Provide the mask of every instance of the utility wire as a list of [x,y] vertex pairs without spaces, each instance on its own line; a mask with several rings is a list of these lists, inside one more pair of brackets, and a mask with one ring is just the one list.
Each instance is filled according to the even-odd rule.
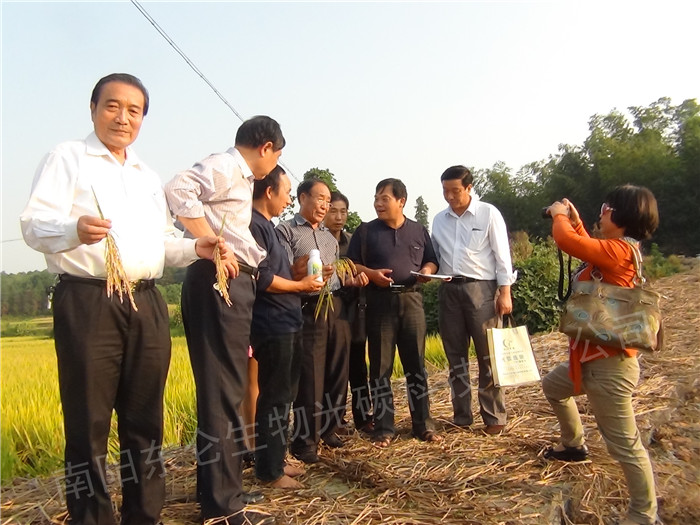
[[[238,118],[242,122],[245,120],[239,112],[234,108],[201,71],[184,52],[155,20],[140,4],[137,0],[131,0],[131,2],[151,24],[170,45],[185,61],[190,67],[214,92],[220,99]],[[278,162],[285,170],[289,174],[298,182],[301,182],[284,163]]]

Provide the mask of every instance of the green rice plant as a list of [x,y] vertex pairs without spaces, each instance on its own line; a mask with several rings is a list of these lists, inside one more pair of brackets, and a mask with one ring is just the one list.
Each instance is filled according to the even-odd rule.
[[196,391],[185,338],[181,336],[172,338],[172,352],[171,363],[165,390],[164,413],[164,447],[173,446],[181,446],[194,443],[197,423],[196,414]]
[[[2,416],[0,428],[0,466],[3,484],[16,477],[35,477],[60,472],[63,467],[64,438],[62,412],[60,401],[56,360],[53,340],[39,337],[2,337],[2,365],[0,378],[3,386],[0,401]],[[196,407],[194,383],[184,337],[175,337],[173,341],[173,351],[170,369],[165,391],[164,413],[164,448],[193,443],[196,429]],[[115,414],[112,419],[108,448],[108,462],[118,460],[119,448],[117,433],[117,419]]]
[[[317,320],[322,311],[325,319],[327,319],[329,310],[334,310],[329,278],[326,282],[320,292],[315,310],[314,317]],[[339,280],[343,284],[348,277],[355,277],[357,274],[357,270],[353,261],[346,257],[341,257],[332,263]]]
[[[3,386],[0,399],[2,418],[0,429],[0,466],[3,484],[17,477],[34,477],[57,473],[62,470],[64,445],[63,423],[58,384],[57,366],[53,340],[39,337],[3,337],[1,351],[2,363],[0,378]],[[196,393],[185,338],[181,336],[172,338],[172,358],[165,389],[164,412],[164,448],[193,444],[196,432]],[[442,369],[448,367],[439,335],[428,335],[426,342],[426,361]],[[119,448],[116,415],[113,415],[108,447],[108,462],[118,461]],[[398,355],[395,364],[395,377],[404,376]]]
[[52,340],[38,337],[3,337],[2,342],[2,364],[0,376],[2,384],[0,403],[2,410],[0,453],[2,478],[3,482],[10,480],[15,476],[36,476],[54,472],[62,468],[64,443],[62,414],[57,377],[57,364]]
[[[443,370],[448,368],[448,364],[440,336],[436,334],[430,334],[426,336],[425,357],[425,361],[433,365],[437,368]],[[400,378],[404,376],[403,367],[397,351],[396,353],[393,366],[392,379]]]

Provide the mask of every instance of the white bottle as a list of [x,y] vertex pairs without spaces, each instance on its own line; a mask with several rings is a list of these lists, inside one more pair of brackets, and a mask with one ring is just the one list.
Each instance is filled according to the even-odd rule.
[[307,266],[307,275],[317,275],[317,280],[321,283],[323,279],[322,274],[322,263],[320,255],[320,251],[317,249],[312,249],[309,253],[309,258]]

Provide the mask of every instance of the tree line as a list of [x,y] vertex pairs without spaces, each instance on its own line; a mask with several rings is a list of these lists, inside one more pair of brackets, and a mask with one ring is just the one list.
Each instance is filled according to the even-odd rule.
[[[541,217],[542,208],[566,196],[577,206],[587,227],[591,230],[597,221],[601,203],[607,193],[617,185],[631,183],[648,187],[658,200],[661,223],[652,240],[664,254],[700,255],[700,229],[696,224],[696,214],[700,206],[700,108],[695,99],[689,99],[674,107],[669,98],[661,98],[646,107],[628,107],[629,115],[614,109],[606,115],[593,115],[589,121],[589,135],[581,146],[561,144],[557,153],[544,160],[528,164],[514,172],[501,161],[489,169],[474,169],[476,190],[483,200],[497,206],[502,213],[510,233],[526,232],[529,237],[547,239],[552,225]],[[49,315],[47,292],[56,279],[46,271],[14,274],[0,273],[0,314],[14,316]],[[179,299],[178,286],[184,276],[184,269],[166,268],[159,285],[169,303]],[[333,191],[340,189],[333,173],[326,169],[313,168],[304,173],[304,178],[317,177],[325,181]],[[428,208],[420,195],[414,208],[416,220],[427,226]],[[362,220],[356,212],[350,212],[347,227],[352,232]]]
[[700,108],[695,99],[689,99],[674,107],[669,98],[661,98],[647,107],[629,107],[629,116],[615,109],[606,115],[594,115],[589,122],[589,135],[582,146],[560,145],[557,153],[547,160],[528,164],[514,174],[502,163],[475,172],[475,186],[482,199],[497,206],[502,213],[510,232],[525,231],[531,236],[546,238],[550,232],[551,225],[540,217],[542,208],[565,196],[576,205],[587,228],[592,229],[598,219],[600,207],[606,194],[618,185],[629,183],[648,187],[658,199],[660,224],[652,240],[663,253],[693,256],[700,254],[700,230],[697,226],[697,211],[700,205]]

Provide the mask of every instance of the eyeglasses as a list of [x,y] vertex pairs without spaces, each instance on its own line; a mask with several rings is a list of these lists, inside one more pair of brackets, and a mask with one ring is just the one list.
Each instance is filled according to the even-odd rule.
[[608,211],[612,212],[616,210],[615,209],[611,207],[606,203],[604,203],[601,205],[600,214],[601,216],[605,214]]
[[321,206],[326,207],[330,207],[331,203],[331,200],[326,199],[321,196],[316,196],[309,194],[309,196],[313,199]]

